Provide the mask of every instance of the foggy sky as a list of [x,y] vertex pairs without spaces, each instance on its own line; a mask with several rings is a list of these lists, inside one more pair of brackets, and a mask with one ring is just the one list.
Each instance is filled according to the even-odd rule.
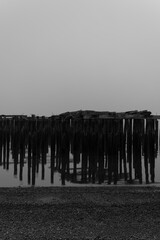
[[65,111],[86,110],[124,111],[133,110],[141,110],[146,109],[151,111],[155,114],[160,114],[160,0],[0,0],[0,114],[28,114],[47,115],[58,114]]

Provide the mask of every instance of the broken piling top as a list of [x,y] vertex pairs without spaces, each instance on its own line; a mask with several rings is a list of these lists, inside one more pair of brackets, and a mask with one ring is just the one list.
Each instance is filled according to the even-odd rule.
[[87,119],[101,119],[118,118],[150,118],[157,117],[152,115],[151,116],[151,112],[146,110],[140,111],[137,110],[124,112],[118,112],[102,111],[84,110],[78,110],[80,111],[66,112],[61,114],[58,116],[62,119]]
[[33,116],[21,115],[0,115],[0,121],[8,119],[15,119],[19,121],[22,120],[32,120],[37,121],[50,119],[55,120],[61,121],[73,119],[78,119],[76,120],[83,119],[109,119],[118,118],[116,119],[135,118],[143,118],[141,119],[147,118],[151,118],[160,119],[160,115],[152,115],[150,111],[145,110],[141,111],[136,110],[132,111],[120,112],[100,111],[86,110],[79,110],[77,111],[65,112],[58,115],[53,115],[49,117],[32,115]]

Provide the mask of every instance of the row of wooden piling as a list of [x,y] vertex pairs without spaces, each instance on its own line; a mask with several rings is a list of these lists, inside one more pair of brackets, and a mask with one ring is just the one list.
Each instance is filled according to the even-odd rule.
[[[58,170],[61,174],[62,184],[65,184],[65,179],[76,182],[80,174],[80,182],[85,183],[91,182],[100,184],[107,180],[109,184],[114,183],[123,178],[127,182],[132,183],[134,179],[138,179],[142,184],[142,159],[144,160],[145,176],[146,183],[155,182],[155,161],[158,151],[158,120],[150,118],[139,118],[135,119],[131,118],[124,119],[118,118],[108,118],[104,119],[94,118],[89,119],[79,118],[62,118],[52,117],[48,118],[30,117],[11,117],[13,118],[0,117],[0,163],[5,169],[9,169],[9,163],[11,156],[14,162],[14,175],[18,174],[17,166],[20,165],[19,178],[21,181],[23,177],[23,167],[27,158],[28,172],[28,184],[35,185],[36,174],[39,170],[39,165],[42,164],[42,171],[41,175],[44,180],[45,166],[48,154],[50,153],[51,183],[54,183],[54,172]],[[69,156],[73,156],[73,162]]]

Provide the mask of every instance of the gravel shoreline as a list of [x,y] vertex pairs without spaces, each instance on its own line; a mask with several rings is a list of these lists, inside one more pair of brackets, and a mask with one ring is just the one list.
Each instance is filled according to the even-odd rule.
[[109,186],[111,187],[58,187],[14,188],[0,188],[0,239],[67,239],[80,239],[87,240],[91,239],[95,240],[114,239],[160,239],[160,188],[155,186],[135,187]]

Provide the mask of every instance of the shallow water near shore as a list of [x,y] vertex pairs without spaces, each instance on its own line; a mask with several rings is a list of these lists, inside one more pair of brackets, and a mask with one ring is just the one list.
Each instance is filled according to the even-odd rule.
[[[0,187],[29,187],[33,186],[32,182],[32,178],[29,184],[28,177],[28,162],[27,157],[26,155],[22,170],[21,177],[20,176],[20,163],[17,164],[17,174],[14,174],[14,159],[13,161],[11,154],[10,156],[8,169],[4,168],[4,165],[0,166]],[[63,186],[62,183],[61,176],[61,172],[55,170],[53,174],[53,181],[51,181],[51,171],[50,154],[47,155],[47,160],[43,167],[41,162],[40,160],[39,165],[37,171],[35,175],[35,182],[34,186],[37,187],[56,187]],[[142,184],[139,183],[138,179],[135,179],[135,175],[134,168],[132,168],[133,181],[132,184],[125,181],[123,177],[118,179],[118,181],[116,185],[121,186],[143,186],[160,186],[160,155],[158,154],[156,159],[155,160],[155,181],[153,184],[151,181],[151,177],[149,173],[149,184],[146,184],[145,179],[145,170],[144,159],[142,156]],[[65,182],[65,186],[72,186],[76,187],[85,186],[111,186],[108,183],[107,176],[103,183],[99,184],[97,179],[94,184],[91,181],[86,183],[82,183],[81,180],[81,162],[76,166],[79,170],[79,174],[77,174],[77,177],[75,182],[70,176],[70,178],[66,177]],[[72,173],[73,167],[73,157],[71,154],[70,165],[71,171]],[[114,184],[112,181],[111,185],[113,186]]]

